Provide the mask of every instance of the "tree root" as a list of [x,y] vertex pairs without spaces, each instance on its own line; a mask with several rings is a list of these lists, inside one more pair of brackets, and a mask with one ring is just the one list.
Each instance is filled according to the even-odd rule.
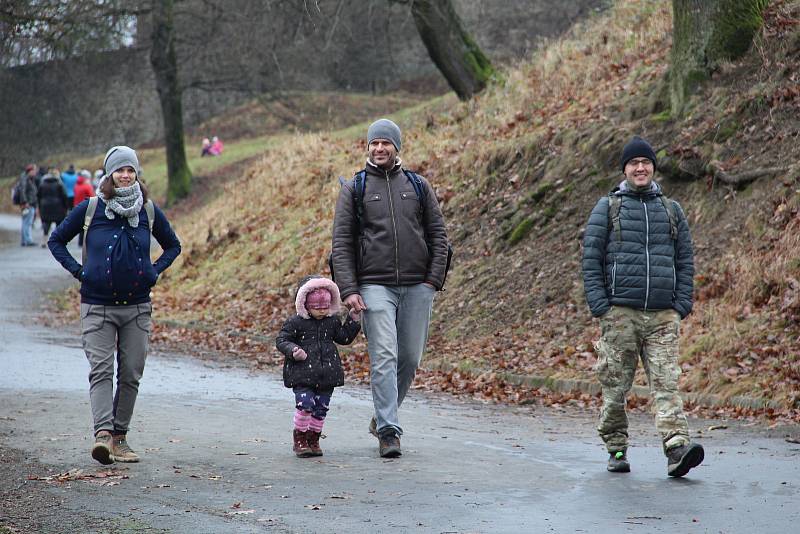
[[746,171],[736,174],[731,174],[725,171],[717,161],[710,161],[706,167],[707,173],[711,175],[716,183],[716,181],[736,187],[740,187],[748,184],[762,177],[785,173],[789,171],[792,167],[768,167]]

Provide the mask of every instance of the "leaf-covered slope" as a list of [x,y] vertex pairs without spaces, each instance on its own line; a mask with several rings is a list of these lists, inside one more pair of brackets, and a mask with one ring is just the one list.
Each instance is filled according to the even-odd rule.
[[[635,132],[651,140],[665,164],[661,182],[669,196],[681,202],[690,219],[696,246],[697,306],[683,328],[683,386],[691,391],[752,395],[777,400],[788,409],[796,404],[800,381],[800,297],[798,249],[798,132],[800,43],[798,2],[774,1],[753,51],[739,63],[725,65],[691,105],[686,119],[676,120],[668,114],[665,78],[669,59],[671,16],[669,2],[619,0],[613,9],[576,27],[564,38],[544,45],[530,61],[505,73],[504,81],[466,104],[450,96],[392,115],[404,130],[404,162],[433,181],[443,207],[457,255],[446,291],[438,296],[428,362],[444,361],[468,368],[591,379],[592,341],[599,333],[584,304],[579,267],[582,231],[592,205],[621,178],[617,161],[622,144]],[[185,253],[155,297],[176,318],[214,325],[218,331],[271,336],[291,309],[291,292],[301,275],[325,271],[339,175],[348,175],[363,166],[365,124],[342,131],[294,136],[270,148],[214,201],[179,220]],[[772,172],[738,189],[723,183],[724,178],[767,167]],[[270,350],[268,342],[256,350]]]

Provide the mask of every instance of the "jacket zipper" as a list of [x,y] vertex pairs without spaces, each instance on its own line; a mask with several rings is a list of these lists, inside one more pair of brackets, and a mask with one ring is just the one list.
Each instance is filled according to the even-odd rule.
[[385,175],[387,183],[387,188],[390,207],[390,212],[392,220],[394,236],[395,269],[396,279],[396,285],[400,285],[399,274],[399,260],[398,241],[396,224],[393,206],[392,194],[391,189],[389,176],[389,172],[385,170]]
[[319,363],[319,374],[317,378],[318,383],[322,381],[323,365],[322,359],[323,355],[322,345],[320,337],[320,333],[321,321],[317,319],[317,334],[316,338],[317,338],[318,351]]
[[612,296],[615,296],[616,282],[616,276],[617,262],[615,257],[614,263],[612,267]]
[[644,310],[647,311],[648,305],[649,295],[650,269],[649,246],[649,218],[646,204],[643,198],[639,200],[642,202],[644,210],[646,226],[646,246],[645,250],[646,256],[646,292],[645,297]]

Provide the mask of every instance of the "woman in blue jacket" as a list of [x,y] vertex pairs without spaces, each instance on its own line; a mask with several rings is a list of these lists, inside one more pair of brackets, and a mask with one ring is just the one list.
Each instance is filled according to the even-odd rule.
[[[150,289],[155,285],[160,274],[169,267],[181,251],[181,245],[162,211],[150,201],[144,184],[139,180],[140,168],[135,151],[125,146],[116,146],[109,150],[104,159],[104,174],[95,199],[87,199],[75,207],[51,235],[48,245],[53,255],[65,269],[81,282],[81,325],[83,346],[90,364],[90,400],[94,423],[95,442],[91,452],[93,458],[103,464],[117,462],[139,462],[139,457],[127,444],[126,438],[144,368],[152,324],[151,315]],[[86,223],[83,265],[79,264],[67,250],[66,244],[83,230]],[[162,255],[152,264],[150,260],[151,232],[163,250]],[[113,384],[115,353],[117,365],[116,389]]]

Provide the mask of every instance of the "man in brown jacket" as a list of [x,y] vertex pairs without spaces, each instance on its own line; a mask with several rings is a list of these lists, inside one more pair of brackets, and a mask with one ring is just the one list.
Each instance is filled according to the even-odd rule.
[[434,293],[442,288],[446,272],[448,249],[444,220],[433,189],[425,179],[403,169],[398,154],[401,148],[401,131],[395,123],[382,118],[368,127],[368,155],[365,170],[342,186],[337,203],[333,230],[332,261],[335,278],[345,304],[358,313],[363,311],[363,328],[368,341],[371,370],[371,385],[375,413],[370,425],[370,432],[379,437],[379,452],[382,457],[395,457],[401,454],[399,437],[402,433],[397,412],[413,380],[426,344]]

